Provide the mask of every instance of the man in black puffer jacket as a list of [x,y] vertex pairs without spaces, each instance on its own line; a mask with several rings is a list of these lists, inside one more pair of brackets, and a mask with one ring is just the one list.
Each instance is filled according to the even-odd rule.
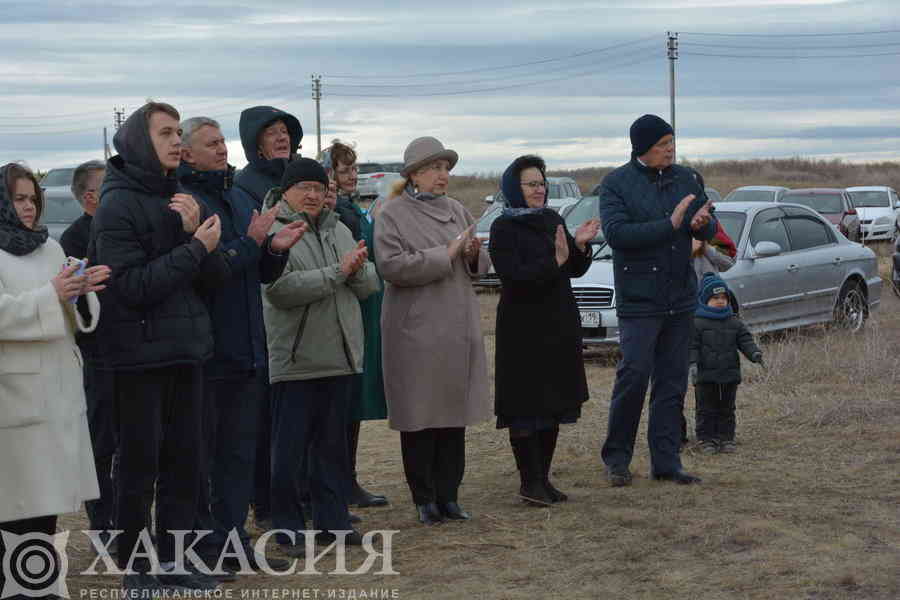
[[[120,461],[117,482],[117,528],[124,531],[119,540],[119,565],[125,567],[134,552],[140,531],[148,527],[150,505],[157,487],[157,541],[159,558],[164,569],[176,560],[174,530],[192,530],[200,482],[200,423],[203,392],[202,363],[213,355],[212,325],[202,296],[230,278],[229,266],[218,248],[221,222],[207,207],[179,191],[175,173],[180,161],[179,113],[168,104],[149,102],[132,114],[117,132],[113,142],[119,154],[108,161],[100,205],[92,223],[91,264],[108,264],[113,271],[107,289],[100,294],[104,318],[97,331],[101,365],[114,373],[115,401],[118,424]],[[135,561],[136,575],[125,575],[124,588],[152,591],[168,586],[208,589],[212,582],[193,576],[170,573],[150,574],[148,562]]]
[[738,350],[754,363],[763,364],[762,353],[744,323],[734,314],[729,302],[729,291],[725,282],[713,273],[706,273],[700,285],[699,301],[694,320],[694,330],[690,347],[690,378],[695,387],[696,413],[696,434],[701,450],[709,455],[718,452],[730,453],[735,451],[735,404],[737,387],[741,381],[741,365]]
[[631,482],[630,464],[647,388],[652,375],[648,437],[650,449],[652,478],[686,484],[700,482],[699,478],[683,471],[679,453],[681,442],[680,423],[688,373],[687,353],[696,301],[696,278],[691,265],[691,239],[709,240],[716,234],[717,224],[710,214],[710,206],[692,171],[674,164],[674,131],[665,121],[654,115],[643,115],[631,125],[632,160],[606,176],[602,181],[599,206],[604,236],[612,249],[620,343],[622,358],[618,365],[609,414],[608,435],[601,451],[608,479],[613,486],[627,485]]

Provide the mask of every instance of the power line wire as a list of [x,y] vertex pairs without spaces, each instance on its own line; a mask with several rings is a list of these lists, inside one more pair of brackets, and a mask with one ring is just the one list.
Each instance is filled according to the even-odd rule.
[[743,48],[759,50],[817,50],[821,49],[836,50],[877,47],[900,46],[900,42],[893,42],[870,44],[846,45],[812,46],[797,46],[789,47],[785,46],[769,47],[761,47],[757,45],[743,45],[717,44],[693,42],[682,42],[681,46],[721,48]]
[[422,73],[402,75],[393,74],[389,75],[361,75],[357,74],[349,75],[323,74],[323,77],[340,78],[390,79],[392,78],[403,79],[419,77],[441,77],[515,68],[571,59],[591,54],[599,53],[618,48],[636,44],[652,39],[656,39],[658,35],[649,36],[601,48],[584,51],[568,55],[521,63],[456,71],[432,73]]
[[689,32],[679,31],[678,34],[683,35],[741,37],[830,37],[845,36],[874,35],[900,33],[900,30],[883,30],[879,31],[848,32],[810,33],[797,33],[793,34],[785,33],[780,34],[776,33],[734,33],[712,32]]
[[697,56],[727,58],[748,58],[771,59],[810,59],[833,58],[849,58],[866,57],[895,56],[900,55],[900,52],[865,54],[833,55],[755,55],[729,54],[699,53],[697,52],[679,52],[683,56]]

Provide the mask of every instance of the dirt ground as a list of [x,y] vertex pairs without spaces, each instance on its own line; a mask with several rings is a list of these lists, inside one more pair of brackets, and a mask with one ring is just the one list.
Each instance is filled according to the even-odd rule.
[[[336,597],[426,599],[610,598],[873,599],[900,598],[900,340],[900,302],[886,285],[881,304],[859,336],[823,327],[763,337],[761,341],[769,367],[766,372],[746,362],[738,399],[738,453],[707,456],[688,450],[684,457],[685,468],[704,477],[702,485],[685,487],[650,481],[645,418],[636,448],[633,486],[611,489],[602,476],[599,449],[605,433],[615,357],[610,351],[589,351],[586,362],[591,394],[580,421],[562,431],[553,473],[554,481],[571,499],[550,508],[529,508],[516,498],[518,478],[506,436],[489,422],[468,430],[467,468],[459,502],[474,515],[472,521],[427,528],[418,524],[403,474],[398,435],[381,422],[365,422],[361,435],[360,472],[365,487],[388,495],[390,507],[359,510],[363,530],[394,530],[392,560],[396,575],[336,575],[333,555],[316,565],[321,575],[247,576],[225,585],[221,597],[276,598],[281,590],[294,590],[292,598]],[[70,544],[69,588],[72,598],[96,598],[99,590],[118,586],[118,577],[76,575],[94,559],[83,538]],[[486,349],[493,355],[496,294],[480,293]],[[59,529],[85,529],[87,520],[80,514],[63,518]],[[348,569],[358,568],[366,557],[359,550],[350,554]],[[689,391],[685,409],[692,427],[694,395]]]

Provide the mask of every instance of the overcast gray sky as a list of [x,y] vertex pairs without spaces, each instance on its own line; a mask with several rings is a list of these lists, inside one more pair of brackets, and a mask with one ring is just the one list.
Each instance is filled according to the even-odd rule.
[[324,143],[335,137],[356,143],[362,160],[400,160],[407,142],[420,135],[433,135],[460,153],[459,172],[496,172],[525,152],[541,153],[552,168],[619,164],[628,158],[628,125],[647,111],[669,118],[668,67],[665,51],[666,31],[679,31],[676,114],[679,156],[700,159],[802,156],[854,160],[900,160],[900,0],[792,0],[496,1],[413,2],[408,0],[316,2],[202,0],[194,2],[126,1],[0,0],[0,81],[0,163],[18,159],[44,170],[102,156],[102,126],[112,127],[112,108],[123,105],[129,113],[149,97],[173,103],[185,117],[204,115],[218,118],[229,141],[230,162],[240,167],[246,162],[236,134],[240,109],[268,103],[297,114],[304,128],[303,155],[316,154],[315,106],[311,98],[310,74],[323,74],[322,126]]

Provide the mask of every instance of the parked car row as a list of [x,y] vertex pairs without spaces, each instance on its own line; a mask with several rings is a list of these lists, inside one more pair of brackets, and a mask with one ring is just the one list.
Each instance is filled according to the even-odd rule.
[[376,198],[379,194],[379,188],[390,184],[394,181],[403,177],[399,174],[404,164],[399,163],[364,162],[358,165],[359,170],[357,182],[357,188],[359,195],[363,198]]
[[812,208],[824,216],[836,226],[840,232],[852,241],[889,240],[900,230],[900,199],[892,188],[885,186],[857,186],[844,189],[838,188],[808,188],[792,190],[786,187],[774,186],[742,186],[729,193],[721,202],[787,202],[800,203]]

